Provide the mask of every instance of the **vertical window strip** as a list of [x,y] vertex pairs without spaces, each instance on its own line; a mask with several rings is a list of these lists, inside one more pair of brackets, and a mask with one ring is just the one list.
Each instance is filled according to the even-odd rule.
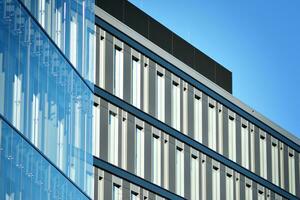
[[154,135],[153,134],[152,151],[152,158],[153,156],[152,163],[153,163],[152,166],[153,182],[158,185],[160,186],[161,184],[161,147],[160,138],[158,136]]
[[115,165],[118,165],[118,120],[117,115],[111,112],[110,111],[109,118],[109,138],[110,150],[109,152],[110,162]]
[[183,197],[184,195],[184,151],[178,147],[176,147],[176,180],[176,193],[181,196]]
[[252,188],[250,184],[248,183],[246,183],[245,186],[245,200],[252,200],[253,199],[252,194]]
[[271,152],[272,160],[272,182],[275,184],[279,186],[279,166],[278,151],[278,147],[277,143],[273,142],[272,143],[272,148],[271,146],[272,150]]
[[254,128],[251,124],[250,132],[251,142],[251,171],[254,172],[255,172],[255,165],[256,159],[254,158],[258,155],[255,155],[255,135]]
[[99,106],[98,104],[93,106],[93,138],[93,155],[99,158],[100,156],[100,104]]
[[234,199],[234,184],[233,177],[232,175],[227,173],[226,176],[226,200],[230,200]]
[[141,98],[141,70],[140,61],[137,59],[133,57],[132,60],[132,103],[135,107],[139,108],[141,107],[140,103],[141,104],[140,100]]
[[163,163],[164,167],[164,186],[167,190],[169,187],[169,144],[167,140],[165,138],[164,145],[164,165]]
[[[143,69],[144,75],[144,83],[143,88],[144,86],[143,90],[144,94],[143,93],[144,99],[144,103],[143,101],[144,106],[143,107],[145,112],[148,113],[149,111],[149,67],[147,63],[145,63],[145,65]],[[148,60],[144,61],[147,62],[147,61]]]
[[202,199],[206,199],[207,194],[206,196],[207,189],[206,186],[207,186],[206,181],[206,163],[204,159],[202,157],[201,166],[201,180],[202,196],[201,195]]
[[220,200],[220,171],[218,167],[213,166],[212,171],[212,199],[215,200]]
[[121,200],[122,199],[122,195],[121,188],[119,185],[113,184],[113,190],[112,194],[113,192],[112,199],[115,200]]
[[191,198],[192,200],[196,200],[200,199],[199,192],[200,187],[199,180],[200,175],[199,174],[199,159],[195,156],[192,155],[191,158],[191,174],[190,172],[191,180]]
[[194,101],[194,139],[199,142],[202,143],[202,101],[199,96],[195,96]]
[[216,151],[217,143],[216,123],[216,107],[210,104],[208,108],[208,137],[209,147],[212,149]]
[[260,145],[259,143],[260,147],[260,174],[263,178],[267,179],[267,167],[266,163],[267,157],[266,152],[267,154],[266,149],[266,140],[265,136],[261,135],[260,136]]
[[241,137],[242,157],[242,166],[248,169],[249,169],[249,136],[248,127],[246,125],[242,125]]
[[117,47],[115,47],[115,51],[114,56],[115,56],[114,63],[114,94],[118,97],[122,99],[123,97],[123,50]]
[[183,91],[183,132],[184,134],[188,134],[188,89],[185,87]]
[[100,67],[100,74],[99,78],[100,86],[101,88],[105,88],[105,41],[104,37],[100,36],[100,53],[99,58],[100,62],[99,65],[100,63],[99,69]]
[[219,108],[218,117],[218,128],[219,144],[219,153],[222,154],[223,154],[223,112],[221,108]]
[[137,126],[136,129],[136,137],[135,156],[136,175],[142,177],[144,177],[144,133],[142,128]]
[[125,169],[127,168],[127,122],[126,118],[123,118],[122,123],[122,168]]
[[229,159],[234,160],[232,161],[236,161],[236,123],[234,118],[230,116],[229,115],[228,126],[228,147]]
[[172,87],[172,126],[179,131],[180,131],[180,114],[181,116],[180,109],[180,87],[178,83],[173,82]]
[[158,71],[157,76],[157,89],[156,93],[157,111],[157,116],[160,121],[164,122],[165,120],[165,82],[163,74],[160,74]]
[[289,192],[295,195],[296,194],[295,181],[295,161],[294,154],[290,152],[289,154],[288,161],[288,167],[289,171],[288,169],[289,177]]

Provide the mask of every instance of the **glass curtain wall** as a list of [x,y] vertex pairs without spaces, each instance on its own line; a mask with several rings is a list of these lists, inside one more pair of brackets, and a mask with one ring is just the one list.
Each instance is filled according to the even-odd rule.
[[[18,130],[23,134],[60,169],[89,195],[93,194],[92,143],[92,116],[93,94],[52,42],[45,34],[37,23],[31,17],[23,6],[18,0],[0,1],[0,4],[0,109],[0,113]],[[46,16],[45,21],[49,20]]]

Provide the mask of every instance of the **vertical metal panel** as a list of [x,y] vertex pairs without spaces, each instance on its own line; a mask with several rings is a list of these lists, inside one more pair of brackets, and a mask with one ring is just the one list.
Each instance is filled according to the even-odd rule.
[[184,109],[183,98],[184,84],[181,78],[180,81],[179,88],[180,92],[180,132],[184,134],[185,134],[184,125],[184,119],[183,121],[184,113]]
[[284,177],[285,175],[284,180],[285,187],[284,187],[286,191],[289,191],[289,173],[288,169],[289,169],[288,163],[289,165],[288,158],[289,158],[288,147],[289,146],[285,145],[283,146],[284,154]]
[[145,179],[149,181],[152,181],[152,161],[153,163],[152,156],[152,151],[153,153],[152,144],[152,135],[151,126],[149,124],[145,123],[144,136],[145,134],[145,158],[144,156],[145,164]]
[[194,138],[194,91],[193,93],[194,88],[189,84],[188,85],[188,102],[187,100],[188,104],[188,133],[189,137]]
[[220,195],[221,199],[224,199],[226,196],[226,179],[225,166],[222,164],[220,164],[220,170],[219,168],[220,172]]
[[174,146],[175,142],[175,139],[172,137],[170,137],[169,140],[169,145],[170,143],[169,148],[169,189],[171,192],[175,192],[175,144]]
[[271,140],[271,136],[268,134],[266,134],[266,140],[267,156],[267,160],[265,161],[267,165],[267,178],[271,183],[272,181],[272,156],[271,151],[272,147]]
[[145,110],[144,99],[144,84],[145,86],[144,79],[144,72],[145,62],[145,58],[144,56],[140,56],[140,60],[141,76],[141,83],[140,90],[141,88],[140,95],[141,95],[140,99],[141,105],[140,109],[144,111]]
[[113,42],[113,37],[111,34],[107,33],[106,35],[105,44],[105,81],[105,89],[111,93],[113,93],[113,78],[114,55],[114,48],[112,40]]
[[255,172],[256,174],[260,174],[260,147],[259,143],[260,145],[260,140],[259,131],[258,127],[255,126],[254,128],[255,140],[255,153],[256,157],[255,162],[256,160],[255,165]]
[[171,78],[171,73],[169,71],[165,70],[165,123],[169,125],[171,125],[171,83],[172,85]]
[[94,83],[99,86],[100,86],[99,78],[100,70],[100,44],[101,36],[100,29],[97,25],[96,28],[96,33],[95,37],[96,43],[95,47],[96,49],[95,56],[96,54],[95,58],[96,62],[95,63],[95,67],[94,72],[96,75],[96,80],[94,80]]
[[100,199],[98,196],[98,191],[99,193],[98,188],[99,178],[98,171],[99,169],[94,167],[94,199],[96,200]]
[[246,181],[244,176],[242,175],[240,175],[240,200],[245,200],[245,193]]
[[216,187],[212,185],[212,162],[211,158],[207,156],[206,159],[206,198],[208,199],[212,199],[212,187]]
[[190,191],[191,185],[190,172],[191,174],[190,168],[191,158],[190,153],[191,155],[191,150],[189,146],[185,144],[184,145],[184,196],[186,199],[190,199]]
[[131,198],[130,193],[131,183],[123,179],[122,182],[122,199],[129,199]]
[[135,117],[130,114],[128,114],[128,118],[127,140],[127,170],[132,173],[135,173],[134,158],[135,160],[134,156],[135,152],[135,128],[134,119]]
[[239,164],[241,164],[241,126],[242,128],[241,121],[241,117],[238,115],[236,115],[236,162]]
[[202,143],[207,146],[208,146],[208,96],[203,93],[202,96],[202,131],[203,129],[202,134]]
[[105,100],[101,99],[100,100],[100,125],[101,129],[100,134],[100,158],[104,160],[108,161],[108,142],[109,144],[108,137],[108,120],[109,116],[108,109],[108,104]]
[[228,159],[229,155],[228,140],[228,125],[229,121],[228,116],[228,108],[227,108],[223,106],[223,155],[227,157]]
[[112,179],[112,175],[106,172],[104,172],[104,191],[108,191],[110,192],[105,192],[104,195],[104,199],[112,199],[112,190],[113,184]]
[[295,170],[297,171],[295,171],[296,189],[296,196],[300,197],[300,175],[299,166],[300,168],[299,164],[300,166],[299,159],[299,153],[295,151]]
[[123,98],[126,102],[131,103],[131,90],[132,76],[131,55],[131,47],[124,43],[124,71],[123,69],[124,77],[124,81],[123,88],[124,90],[123,94]]
[[156,109],[155,108],[156,104],[155,100],[156,102],[156,65],[153,61],[149,59],[149,114],[153,116],[156,116],[156,112],[155,114]]

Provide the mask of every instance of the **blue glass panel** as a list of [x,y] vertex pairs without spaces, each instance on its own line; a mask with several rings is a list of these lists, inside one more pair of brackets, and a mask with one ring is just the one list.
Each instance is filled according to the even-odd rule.
[[5,0],[0,2],[0,113],[18,130],[23,134],[71,179],[87,193],[92,196],[93,194],[93,178],[92,157],[91,153],[92,147],[92,115],[93,95],[90,89],[57,48],[51,40],[31,17],[18,0]]
[[21,200],[46,199],[50,200],[61,199],[84,200],[89,198],[84,194],[52,165],[29,143],[15,131],[4,121],[0,117],[0,199],[23,199]]

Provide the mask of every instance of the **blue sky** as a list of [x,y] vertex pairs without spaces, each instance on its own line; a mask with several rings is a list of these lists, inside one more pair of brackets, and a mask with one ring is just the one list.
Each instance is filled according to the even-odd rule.
[[257,0],[248,1],[200,0],[131,0],[130,1],[170,29],[224,66],[233,73],[233,95],[245,103],[290,132],[300,137],[300,23],[300,0],[291,0],[287,1],[281,0],[267,0],[265,1]]

